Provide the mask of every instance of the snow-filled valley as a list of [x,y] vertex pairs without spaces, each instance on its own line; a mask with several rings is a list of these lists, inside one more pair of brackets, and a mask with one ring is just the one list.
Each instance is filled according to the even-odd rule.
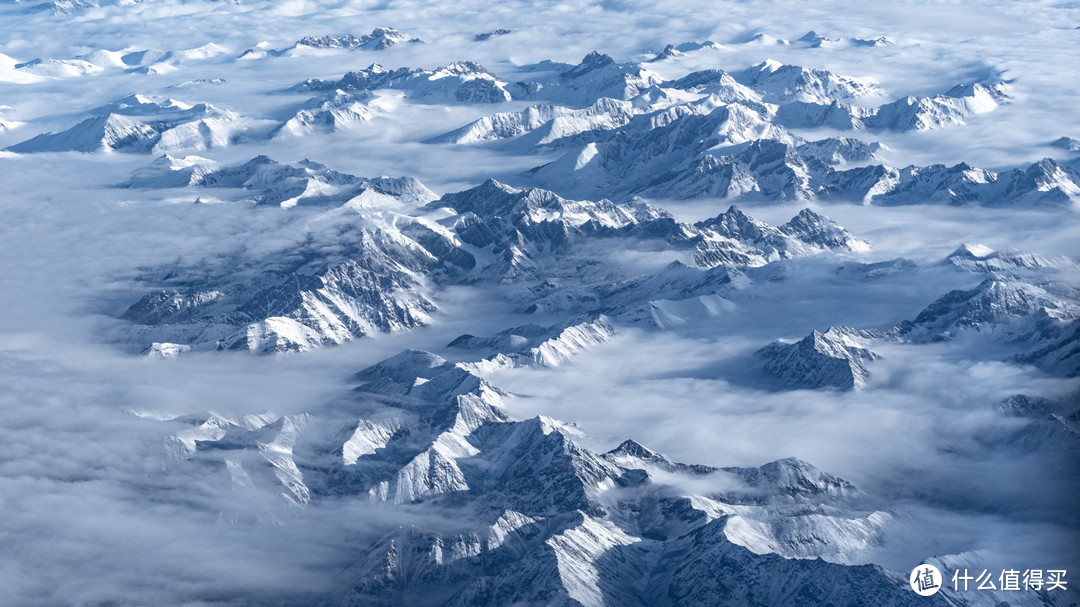
[[[50,605],[1062,605],[1080,602],[1076,587],[1004,589],[996,574],[1007,570],[1080,571],[1080,126],[1080,7],[1053,2],[724,2],[365,3],[342,0],[10,0],[0,3],[0,411],[0,605]],[[942,591],[927,599],[912,592],[907,575],[923,562],[945,573]],[[995,590],[953,587],[952,572],[994,572]]]

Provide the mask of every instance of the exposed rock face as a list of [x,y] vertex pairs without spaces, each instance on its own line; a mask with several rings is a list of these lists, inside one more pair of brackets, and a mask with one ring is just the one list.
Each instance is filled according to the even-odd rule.
[[[375,539],[349,569],[349,585],[332,594],[335,604],[389,605],[417,597],[425,604],[455,605],[530,602],[573,605],[698,603],[741,604],[774,604],[795,593],[799,601],[864,600],[871,595],[897,597],[895,605],[909,605],[892,574],[874,566],[852,566],[779,556],[815,556],[879,541],[890,520],[888,513],[860,511],[863,495],[851,484],[792,457],[754,468],[723,468],[675,463],[631,440],[600,455],[578,446],[576,429],[544,417],[512,422],[503,411],[506,394],[458,365],[426,352],[411,349],[357,373],[358,412],[367,409],[374,415],[323,420],[309,415],[192,418],[168,443],[174,454],[196,466],[226,466],[232,482],[279,491],[289,502],[310,503],[345,495],[377,502],[393,502],[458,517],[457,528],[407,526]],[[675,475],[715,489],[691,495],[660,479]]]
[[203,270],[207,275],[197,281],[173,275],[173,269],[161,269],[161,277],[153,279],[164,287],[150,292],[129,308],[123,317],[135,323],[129,332],[132,339],[187,343],[202,348],[241,349],[259,353],[301,351],[327,344],[337,344],[374,333],[414,328],[428,324],[435,309],[424,273],[460,272],[475,261],[446,241],[446,236],[420,223],[394,225],[364,220],[344,206],[325,220],[343,222],[333,231],[333,253],[326,255],[326,243],[314,238],[294,250],[279,251],[246,271],[216,274],[223,269],[210,267]]
[[320,37],[306,36],[297,41],[296,45],[324,49],[345,49],[382,50],[404,42],[421,42],[416,38],[411,38],[392,28],[379,27],[372,30],[371,34],[366,34],[359,37],[348,35],[337,37],[326,35]]
[[[564,311],[570,321],[548,329],[548,334],[489,337],[489,366],[558,365],[569,353],[608,340],[616,331],[606,318],[661,323],[673,320],[670,302],[716,297],[740,268],[763,266],[772,260],[865,250],[869,245],[828,219],[807,209],[779,228],[754,220],[734,207],[719,216],[693,225],[676,222],[669,214],[646,203],[615,204],[609,201],[569,200],[538,188],[518,189],[490,180],[477,187],[438,198],[414,178],[358,178],[307,160],[284,165],[261,155],[241,165],[222,167],[201,157],[163,157],[134,173],[125,187],[199,187],[211,192],[243,192],[243,200],[300,211],[304,207],[330,208],[316,219],[326,230],[313,231],[309,223],[285,224],[284,238],[299,240],[298,246],[249,258],[240,253],[228,264],[243,271],[225,272],[211,260],[199,267],[149,268],[143,280],[156,286],[123,315],[135,324],[125,335],[141,344],[166,342],[203,348],[244,349],[260,353],[303,350],[385,332],[426,326],[436,310],[439,290],[447,285],[484,283],[524,285],[508,295],[524,312]],[[643,276],[626,274],[615,264],[593,255],[596,246],[608,247],[611,242],[679,252],[689,264],[677,261],[657,273]]]
[[1020,281],[992,275],[973,289],[951,291],[932,303],[915,318],[910,332],[912,336],[929,339],[946,339],[958,332],[967,330],[993,332],[1018,320],[1030,318],[1037,314],[1060,320],[1071,320],[1080,315],[1080,306],[1072,302],[1055,295],[1043,288]]
[[826,71],[782,64],[770,59],[760,64],[753,66],[738,74],[737,79],[754,89],[764,91],[766,101],[775,102],[796,101],[829,102],[836,99],[850,99],[870,94],[876,91],[876,84],[871,80],[839,75]]
[[341,91],[353,95],[366,93],[378,89],[393,89],[405,91],[412,99],[422,102],[437,103],[496,103],[510,100],[511,96],[505,87],[506,83],[500,81],[484,67],[474,62],[464,61],[452,63],[436,69],[402,68],[390,70],[376,63],[362,70],[349,72],[338,81],[308,80],[293,88],[301,92],[326,92]]
[[879,358],[877,354],[856,344],[858,331],[834,328],[824,333],[815,331],[805,338],[793,344],[776,342],[758,351],[757,355],[765,360],[765,369],[788,386],[813,389],[826,387],[848,390],[864,387],[869,379],[868,363]]

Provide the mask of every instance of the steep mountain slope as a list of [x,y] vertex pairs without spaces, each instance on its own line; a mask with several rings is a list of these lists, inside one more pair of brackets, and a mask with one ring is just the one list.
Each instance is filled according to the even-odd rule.
[[989,112],[1004,103],[1008,103],[1010,86],[1003,82],[990,85],[978,83],[968,85],[958,85],[943,94],[932,97],[914,97],[910,96],[882,106],[871,116],[864,118],[864,123],[868,128],[887,129],[902,131],[932,129],[952,125],[964,125],[966,119],[974,115]]
[[[772,201],[832,199],[877,205],[932,204],[1076,208],[1080,199],[1080,175],[1074,167],[1046,158],[1027,167],[996,173],[961,164],[950,167],[936,165],[898,169],[883,164],[837,169],[829,164],[875,160],[874,146],[852,139],[835,139],[806,143],[761,116],[735,106],[723,106],[705,118],[693,114],[642,136],[629,134],[636,121],[619,128],[601,132],[601,138],[527,173],[526,178],[556,190],[589,196],[604,192],[619,200],[641,194],[656,198],[687,199],[714,197]],[[755,131],[741,135],[725,132],[735,120],[731,113],[742,115]],[[724,127],[715,132],[714,123]]]
[[328,232],[308,234],[293,246],[227,269],[206,268],[177,272],[175,268],[161,268],[144,277],[156,287],[128,309],[122,317],[134,324],[124,331],[130,341],[191,344],[203,349],[243,349],[258,353],[305,350],[322,345],[340,343],[377,332],[402,330],[429,324],[436,307],[431,298],[430,276],[441,272],[460,273],[476,263],[470,255],[457,249],[443,232],[394,210],[392,205],[405,206],[384,195],[384,210],[378,218],[364,217],[363,206],[343,206],[319,218]]
[[579,110],[557,105],[539,105],[530,107],[523,111],[492,114],[460,128],[432,139],[430,143],[472,143],[510,139],[529,133],[542,130],[529,144],[541,145],[589,131],[598,130],[609,130],[624,125],[639,111],[631,102],[607,98],[601,98],[589,106]]
[[505,330],[494,336],[484,338],[466,334],[450,342],[447,347],[482,353],[492,353],[480,362],[466,364],[468,368],[481,372],[518,366],[553,367],[570,361],[574,355],[593,346],[605,343],[619,333],[602,315],[591,321],[574,324],[560,329],[558,325],[547,327],[528,325]]
[[[905,343],[911,345],[951,341],[981,344],[1011,363],[1032,364],[1052,375],[1070,377],[1080,376],[1080,349],[1076,348],[1080,327],[1080,289],[1076,287],[1077,261],[1065,257],[1049,258],[1013,250],[997,252],[980,244],[964,244],[942,261],[940,265],[987,277],[972,289],[951,290],[923,309],[914,319],[885,330],[833,327],[823,333],[816,331],[796,343],[777,341],[756,352],[767,372],[776,378],[778,387],[789,389],[830,387],[845,390],[866,388],[871,374],[868,364],[880,358],[872,349],[875,343]],[[866,280],[876,271],[879,277],[914,270],[914,265],[900,260],[854,269],[842,266],[840,273]],[[743,234],[760,234],[758,227],[743,221]]]
[[[889,514],[864,510],[864,496],[851,484],[791,457],[756,468],[716,468],[675,463],[631,440],[603,455],[579,447],[574,428],[543,417],[513,422],[501,411],[506,394],[459,366],[426,352],[405,351],[358,373],[356,413],[367,410],[376,415],[320,420],[312,416],[189,419],[190,426],[168,442],[175,456],[202,467],[227,466],[231,481],[265,486],[291,502],[312,504],[342,495],[465,516],[456,530],[410,526],[373,539],[349,569],[348,584],[334,593],[333,603],[379,605],[403,601],[433,605],[484,604],[527,601],[571,605],[699,603],[706,593],[723,604],[789,604],[884,595],[895,597],[890,604],[909,604],[911,595],[896,591],[903,581],[880,568],[785,558],[775,552],[796,551],[801,557],[831,553],[888,534]],[[679,477],[717,489],[688,495],[679,488]],[[706,581],[721,572],[723,587]]]
[[392,28],[379,27],[374,29],[371,33],[360,36],[346,35],[338,37],[326,35],[320,37],[306,36],[296,41],[296,46],[303,46],[320,49],[377,50],[382,50],[404,42],[422,42],[417,38],[411,38]]
[[413,100],[425,103],[499,103],[511,100],[511,94],[507,89],[508,84],[502,81],[482,66],[474,62],[464,61],[452,63],[436,69],[404,68],[390,70],[376,63],[362,70],[350,72],[338,81],[308,80],[293,87],[297,92],[328,92],[341,91],[352,94],[382,89],[402,90]]
[[828,103],[833,100],[857,98],[877,92],[876,84],[872,79],[851,77],[820,70],[785,64],[772,60],[767,60],[735,75],[737,80],[754,89],[764,92],[766,101],[780,103],[789,101],[818,102]]
[[249,126],[249,122],[233,112],[220,109],[208,104],[191,105],[171,99],[158,101],[142,95],[131,95],[111,104],[94,109],[90,113],[96,115],[63,132],[43,134],[9,147],[9,152],[24,153],[66,151],[92,152],[107,151],[170,153],[196,152],[228,145]]
[[[504,350],[488,365],[557,364],[563,356],[558,342],[540,343],[575,324],[582,343],[604,341],[615,330],[596,316],[606,314],[626,322],[666,323],[681,313],[658,311],[679,301],[701,302],[730,287],[738,268],[761,266],[778,259],[867,250],[869,245],[832,221],[807,209],[779,228],[752,219],[734,207],[715,218],[693,225],[677,222],[667,213],[650,205],[568,200],[542,189],[515,189],[492,180],[471,189],[437,198],[418,181],[407,178],[359,178],[307,161],[285,165],[261,156],[239,166],[222,167],[195,157],[177,159],[166,156],[135,172],[126,187],[210,187],[259,205],[332,207],[314,223],[298,220],[284,224],[282,237],[298,244],[254,258],[240,250],[228,265],[239,266],[233,273],[202,267],[148,269],[142,278],[156,288],[130,307],[123,317],[135,324],[124,334],[142,349],[151,344],[176,344],[219,349],[246,349],[260,353],[295,350],[340,343],[378,331],[395,331],[428,325],[441,288],[456,284],[516,285],[504,294],[523,313],[558,312],[588,319],[559,326],[541,340],[526,339],[519,349]],[[595,252],[613,245],[630,250],[670,250],[685,259],[652,274],[626,271],[617,260]],[[333,228],[314,231],[319,224]]]
[[[711,3],[354,2],[343,0],[10,0],[0,3],[0,276],[0,443],[0,604],[21,607],[68,605],[823,606],[1076,607],[1080,587],[952,591],[953,574],[1009,575],[1075,569],[1080,408],[1080,115],[1075,111],[1078,4],[908,0],[873,6],[841,0]],[[912,593],[907,576],[916,563],[937,564],[946,587],[929,599]]]
[[866,364],[877,359],[878,355],[865,347],[867,338],[882,337],[880,335],[843,328],[831,328],[823,334],[815,330],[807,337],[793,344],[775,342],[755,353],[765,360],[765,369],[787,386],[810,389],[828,387],[847,390],[865,387],[870,376]]
[[571,66],[553,77],[541,80],[537,83],[522,83],[524,96],[531,99],[541,99],[578,108],[587,106],[601,98],[624,100],[633,98],[662,81],[661,77],[641,64],[618,64],[608,55],[593,51],[588,54],[575,66]]

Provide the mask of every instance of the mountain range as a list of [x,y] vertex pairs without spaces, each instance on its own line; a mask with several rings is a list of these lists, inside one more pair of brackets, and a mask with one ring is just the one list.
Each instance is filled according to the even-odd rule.
[[[350,582],[332,592],[331,602],[356,605],[534,603],[567,605],[644,604],[763,604],[883,600],[890,605],[915,604],[914,597],[896,591],[903,576],[871,565],[848,566],[834,560],[862,546],[882,543],[892,530],[896,515],[871,508],[872,500],[848,482],[792,457],[749,468],[677,464],[631,440],[602,455],[579,446],[576,428],[545,417],[513,422],[502,410],[508,395],[467,369],[428,352],[408,350],[355,374],[355,404],[347,419],[323,419],[307,414],[231,419],[217,415],[176,420],[189,426],[169,439],[174,456],[195,466],[223,469],[233,486],[281,493],[286,500],[311,505],[345,497],[403,504],[460,519],[457,530],[406,526],[374,540],[344,578]],[[700,492],[686,493],[684,484],[693,484]]]

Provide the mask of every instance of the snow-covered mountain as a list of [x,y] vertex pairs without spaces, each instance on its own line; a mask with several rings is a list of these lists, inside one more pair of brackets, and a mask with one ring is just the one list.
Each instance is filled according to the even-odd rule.
[[[469,371],[428,352],[408,350],[357,373],[356,406],[344,417],[321,419],[310,414],[233,418],[215,414],[176,420],[189,425],[166,441],[171,453],[195,467],[227,469],[232,485],[261,488],[294,503],[311,504],[345,495],[465,516],[456,530],[412,525],[372,539],[349,569],[348,583],[334,592],[333,602],[345,604],[393,604],[411,596],[442,605],[532,601],[573,605],[699,603],[707,593],[718,604],[771,604],[793,593],[813,602],[843,595],[854,601],[881,593],[896,597],[894,604],[908,604],[910,595],[895,592],[904,581],[879,567],[787,558],[842,554],[860,544],[881,542],[891,531],[891,514],[867,509],[865,496],[848,482],[791,457],[753,468],[723,468],[675,463],[631,440],[605,454],[595,453],[578,445],[579,429],[545,417],[513,422],[504,411],[505,393]],[[723,587],[707,582],[722,570]],[[691,482],[700,489],[690,494],[679,487]],[[700,558],[687,559],[686,552],[701,552]]]
[[1005,417],[1028,422],[1018,428],[1012,428],[1008,431],[983,438],[982,443],[993,449],[1012,449],[1024,453],[1059,451],[1075,454],[1080,450],[1080,409],[1076,408],[1075,394],[1058,401],[1045,398],[1017,394],[1009,397],[997,405],[996,409]]
[[[12,0],[0,3],[0,252],[0,355],[1,457],[0,603],[16,605],[620,605],[1061,607],[1080,603],[1079,589],[952,590],[953,573],[988,571],[1000,585],[1010,569],[1075,570],[1080,406],[1080,121],[1068,65],[1080,64],[1070,3],[920,2],[865,7],[842,1],[754,3],[433,3],[241,0]],[[936,564],[945,576],[940,594],[920,598],[908,585],[917,563]]]
[[50,1],[37,3],[27,6],[25,10],[32,12],[50,12],[55,15],[65,15],[75,13],[79,11],[100,6],[99,2],[95,0],[54,0]]
[[811,48],[827,48],[851,46],[858,47],[879,47],[891,45],[893,42],[883,35],[875,38],[860,38],[856,37],[842,36],[835,38],[830,38],[811,30],[796,40]]
[[846,76],[826,71],[793,65],[787,65],[774,60],[767,60],[735,74],[736,79],[746,85],[765,94],[765,100],[774,103],[782,103],[792,101],[828,103],[834,100],[852,99],[876,93],[878,89],[876,82],[871,79]]
[[90,111],[93,116],[62,132],[42,134],[7,148],[8,152],[25,153],[67,151],[92,152],[108,151],[164,153],[181,153],[198,152],[212,148],[227,146],[251,126],[251,122],[234,112],[204,103],[191,105],[174,99],[159,100],[139,94],[135,94]]
[[1080,140],[1065,136],[1064,136],[1050,143],[1052,146],[1072,152],[1080,151]]
[[58,79],[102,75],[112,72],[121,72],[154,75],[162,75],[174,72],[183,66],[223,57],[228,54],[228,49],[211,41],[198,47],[165,51],[160,49],[130,47],[117,50],[98,49],[91,52],[68,58],[36,58],[21,62],[8,58],[0,64],[0,82],[31,82],[43,79]]
[[541,99],[577,108],[585,107],[602,98],[628,100],[661,83],[662,77],[640,64],[620,64],[608,55],[593,51],[585,56],[578,65],[570,66],[556,75],[533,83],[522,83],[522,98]]
[[[708,270],[719,267],[757,267],[777,258],[806,256],[828,251],[863,251],[869,246],[835,223],[807,209],[779,228],[758,222],[734,208],[715,218],[693,225],[676,222],[665,212],[646,204],[616,205],[608,201],[570,201],[540,189],[518,190],[490,180],[477,188],[445,196],[428,207],[454,210],[458,216],[442,221],[453,228],[464,243],[489,252],[477,270],[504,282],[546,279],[544,283],[519,293],[519,304],[525,309],[539,311],[553,306],[564,311],[619,314],[650,299],[696,297],[711,280]],[[614,239],[639,247],[662,247],[686,252],[691,268],[679,262],[652,276],[626,276],[602,267],[602,260],[594,259],[587,243]],[[569,278],[577,282],[573,289],[558,286]]]
[[[964,124],[967,119],[1009,102],[1012,88],[1006,83],[958,85],[935,97],[907,97],[875,108],[851,105],[851,100],[880,93],[872,81],[771,61],[732,74],[716,68],[697,71],[674,80],[658,80],[644,66],[620,65],[609,57],[593,52],[577,66],[549,62],[536,69],[557,75],[507,86],[507,99],[549,99],[556,103],[493,114],[429,140],[433,143],[473,144],[492,141],[513,141],[507,148],[519,152],[560,150],[561,158],[532,170],[524,178],[567,196],[623,198],[642,196],[670,198],[745,197],[773,200],[832,198],[872,204],[909,204],[933,201],[960,204],[1073,206],[1080,192],[1076,167],[1048,159],[999,174],[966,165],[894,168],[882,162],[883,145],[851,138],[833,138],[808,142],[788,130],[824,127],[847,130],[896,131],[922,130]],[[573,84],[587,78],[591,88]]]
[[[559,312],[593,317],[608,314],[628,322],[667,323],[687,312],[674,309],[715,297],[741,268],[763,266],[771,261],[834,252],[863,252],[870,246],[830,220],[806,208],[779,228],[755,220],[734,207],[714,218],[692,225],[677,222],[667,213],[650,205],[568,200],[541,189],[518,190],[492,180],[474,188],[436,198],[413,178],[358,178],[306,160],[286,165],[261,156],[239,166],[223,167],[197,157],[175,158],[164,156],[133,174],[127,188],[195,187],[224,192],[259,205],[332,207],[319,221],[336,228],[313,234],[310,223],[289,224],[283,238],[298,242],[295,249],[276,250],[257,258],[237,252],[243,271],[230,274],[201,267],[165,267],[148,270],[141,279],[156,287],[123,315],[132,324],[123,338],[141,344],[174,344],[269,353],[340,343],[378,331],[395,331],[428,325],[441,288],[455,284],[491,283],[514,286],[505,297],[525,313]],[[528,339],[484,364],[493,368],[526,364],[553,366],[565,359],[565,351],[604,341],[616,332],[604,319],[571,326],[551,327],[542,339]],[[629,273],[612,260],[595,256],[595,247],[615,244],[647,250],[667,249],[685,258],[655,273]]]
[[322,345],[340,343],[379,332],[403,330],[428,325],[437,307],[431,298],[431,282],[435,273],[461,273],[476,264],[472,256],[453,246],[453,240],[436,226],[404,214],[410,207],[396,199],[361,184],[361,189],[375,193],[374,205],[381,210],[372,217],[362,192],[353,204],[341,206],[306,225],[326,228],[326,233],[288,234],[295,242],[258,258],[233,260],[230,268],[156,268],[142,278],[155,288],[131,306],[122,317],[132,323],[125,331],[126,339],[144,343],[181,343],[205,349],[236,349],[262,353],[305,350]]
[[902,204],[941,203],[955,205],[980,204],[990,206],[1030,207],[1035,206],[1059,206],[1067,208],[1075,206],[1080,188],[1080,176],[1075,169],[1047,158],[1024,168],[998,173],[975,168],[963,163],[950,167],[935,165],[924,167],[910,166],[899,170],[886,166],[869,167],[843,173],[839,176],[850,178],[861,177],[869,179],[849,195],[863,194],[862,201],[872,204]]
[[537,325],[526,325],[505,330],[492,337],[481,337],[465,334],[450,342],[447,347],[491,354],[478,363],[466,363],[467,368],[482,372],[519,366],[554,367],[569,361],[578,353],[593,346],[605,343],[619,333],[604,316],[600,316],[593,320],[571,325],[564,328],[557,326],[545,327]]
[[338,81],[308,80],[295,86],[297,92],[329,92],[333,94],[338,91],[353,94],[382,89],[401,90],[412,100],[427,103],[498,103],[510,101],[512,97],[508,82],[501,81],[484,67],[474,62],[464,61],[452,63],[436,69],[402,68],[391,70],[376,63],[362,70],[349,72]]
[[[543,186],[574,195],[595,196],[602,192],[617,199],[634,195],[681,199],[720,197],[781,201],[791,200],[832,199],[879,205],[939,203],[943,204],[1024,207],[1075,207],[1080,199],[1080,174],[1075,167],[1046,158],[1029,166],[1000,173],[974,168],[964,163],[949,167],[943,165],[913,166],[897,169],[883,163],[847,168],[841,165],[877,161],[881,147],[850,138],[834,138],[808,143],[768,120],[767,116],[739,104],[718,106],[703,116],[698,108],[658,127],[633,118],[625,126],[594,133],[595,141],[573,148],[557,160],[531,170],[525,177]],[[675,106],[668,113],[679,113],[684,106]]]
[[276,136],[291,136],[327,133],[361,124],[375,118],[377,111],[370,103],[376,99],[375,95],[366,92],[356,93],[346,93],[339,89],[325,95],[308,100],[300,110],[277,127],[272,134]]
[[1020,363],[1032,364],[1052,374],[1068,377],[1080,377],[1080,349],[1077,345],[1080,341],[1080,319],[1061,320],[1047,314],[1044,318],[1041,314],[1035,322],[1035,329],[1032,333],[1037,343],[1030,350],[1014,355],[1010,360]]
[[1010,87],[1007,83],[1001,82],[989,85],[978,83],[967,85],[958,85],[945,93],[931,97],[917,97],[909,96],[879,107],[874,114],[863,118],[863,122],[868,128],[889,129],[901,131],[933,129],[951,125],[961,125],[971,116],[991,111],[1001,104],[1008,103]]
[[929,97],[908,96],[874,108],[853,105],[843,97],[808,100],[800,98],[780,104],[775,111],[775,119],[779,123],[792,128],[828,127],[845,130],[895,131],[900,132],[926,130],[963,125],[973,116],[990,112],[1000,106],[1010,102],[1011,86],[1005,82],[958,85],[944,93]]
[[[572,150],[553,162],[530,171],[529,177],[542,186],[586,196],[627,194],[632,191],[651,195],[663,191],[678,197],[683,193],[738,196],[761,188],[752,176],[744,177],[747,171],[732,161],[723,162],[708,154],[709,150],[722,146],[732,146],[760,140],[759,146],[793,144],[799,141],[785,129],[772,124],[766,115],[740,104],[725,104],[710,97],[702,102],[672,108],[655,116],[644,116],[616,129],[596,133],[596,140]],[[708,185],[702,183],[702,172],[710,176]],[[759,154],[756,148],[743,155]]]
[[151,189],[193,186],[216,189],[243,190],[243,198],[260,205],[274,204],[285,208],[298,205],[341,205],[368,192],[392,198],[410,206],[423,205],[438,197],[415,178],[399,177],[364,178],[336,171],[307,159],[285,165],[265,156],[258,156],[241,165],[221,168],[216,162],[196,156],[177,158],[165,154],[152,163],[133,172],[132,177],[123,187]]
[[379,27],[372,30],[372,32],[358,37],[351,35],[346,35],[337,37],[326,35],[319,37],[307,36],[300,39],[296,42],[296,46],[303,46],[320,49],[343,49],[382,50],[404,42],[422,42],[417,38],[411,38],[392,28]]
[[625,125],[638,111],[632,102],[607,98],[601,98],[588,107],[577,109],[554,105],[543,105],[533,106],[521,111],[494,114],[432,139],[431,143],[473,143],[511,139],[530,133],[536,134],[530,140],[530,145],[542,145],[593,130],[609,130]]
[[752,218],[736,207],[732,205],[727,211],[713,218],[698,222],[696,226],[708,229],[718,235],[760,250],[768,260],[802,256],[826,250],[863,251],[869,249],[869,244],[851,234],[842,227],[809,209],[805,209],[790,221],[778,227],[773,227]]
[[[972,289],[951,290],[927,306],[914,319],[886,329],[860,329],[833,327],[823,333],[815,331],[798,342],[777,341],[756,352],[766,371],[778,380],[777,386],[788,389],[828,387],[849,390],[867,387],[871,373],[868,364],[880,358],[872,349],[875,343],[905,343],[914,348],[917,344],[958,340],[979,343],[1005,355],[1008,362],[1033,365],[1052,375],[1071,377],[1080,376],[1080,351],[1077,347],[1080,328],[1080,289],[1076,287],[1077,261],[1066,257],[1049,258],[1013,250],[997,252],[983,245],[965,243],[940,264],[987,277]],[[900,260],[840,268],[837,273],[868,281],[874,272],[878,279],[913,271],[916,265]],[[744,221],[743,233],[757,233],[757,227]]]
[[1066,296],[1054,293],[1054,285],[1036,286],[1020,280],[991,275],[972,289],[950,291],[924,309],[913,321],[912,334],[923,336],[927,339],[946,339],[960,331],[996,331],[1016,321],[1039,314],[1051,319],[1070,320],[1080,316],[1080,305]]
[[[527,172],[525,179],[569,196],[627,198],[638,195],[668,198],[745,197],[775,200],[834,198],[872,204],[908,204],[932,201],[953,204],[1024,205],[1072,205],[1080,192],[1076,168],[1047,159],[1028,167],[999,174],[965,165],[894,168],[882,163],[882,144],[850,138],[833,138],[808,142],[786,129],[826,126],[843,129],[928,127],[958,121],[1005,99],[1007,85],[958,87],[940,99],[904,105],[923,109],[901,110],[901,102],[873,110],[856,109],[842,101],[863,91],[844,78],[794,67],[772,65],[773,72],[759,66],[761,74],[794,74],[779,79],[802,93],[778,106],[766,102],[772,76],[742,77],[758,88],[750,88],[722,70],[705,70],[650,87],[658,93],[624,92],[611,98],[591,97],[592,104],[540,105],[522,111],[493,114],[429,141],[464,144],[511,140],[513,151],[561,150],[561,158]],[[593,56],[588,64],[599,70],[615,70],[614,63]],[[548,95],[543,87],[529,97]]]
[[870,376],[867,364],[879,358],[877,354],[865,347],[870,339],[884,337],[879,333],[859,331],[843,327],[834,327],[823,333],[815,331],[796,343],[775,342],[755,353],[765,361],[765,369],[789,387],[816,389],[826,387],[848,390],[865,387]]
[[305,36],[296,41],[293,45],[282,49],[271,49],[266,41],[246,50],[236,57],[237,60],[248,61],[273,57],[285,56],[289,57],[304,56],[314,52],[317,56],[319,51],[361,50],[368,51],[381,51],[403,43],[423,43],[421,39],[408,36],[393,28],[385,27],[376,27],[368,34],[364,34],[358,37],[351,34],[339,35]]
[[1080,294],[1071,284],[1052,281],[1040,281],[1038,286],[1021,279],[992,274],[973,289],[950,291],[928,306],[910,323],[899,326],[898,331],[906,340],[929,341],[969,338],[973,335],[1009,346],[1016,353],[1010,359],[1016,362],[1033,364],[1052,374],[1072,377],[1080,375],[1080,354],[1076,340],[1080,330]]
[[997,251],[979,243],[964,243],[946,258],[947,263],[972,273],[982,273],[1021,278],[1027,276],[1040,280],[1040,275],[1059,275],[1064,273],[1080,271],[1080,262],[1065,256],[1046,257],[1013,249]]
[[390,70],[377,63],[362,70],[349,72],[338,81],[310,79],[292,87],[295,92],[316,92],[320,94],[310,99],[293,115],[273,130],[275,135],[298,135],[329,132],[370,120],[381,111],[377,90],[399,91],[411,102],[427,104],[497,104],[510,101],[520,87],[501,80],[477,63],[463,60],[437,69],[403,68]]
[[[79,14],[91,9],[114,6],[125,7],[132,6],[138,3],[153,0],[49,0],[45,1],[29,0],[14,0],[13,4],[23,12],[32,14],[39,13],[47,13],[57,17],[67,17]],[[238,0],[213,0],[217,1],[231,1],[235,2]]]

